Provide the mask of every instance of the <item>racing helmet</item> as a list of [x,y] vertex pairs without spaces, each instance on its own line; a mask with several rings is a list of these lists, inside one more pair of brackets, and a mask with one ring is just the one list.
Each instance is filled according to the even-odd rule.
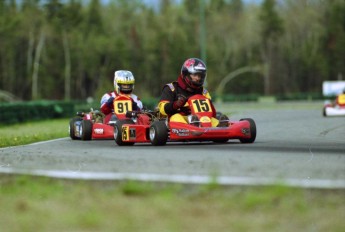
[[[197,89],[202,87],[206,78],[207,70],[205,63],[200,59],[196,58],[188,58],[183,64],[181,70],[181,74],[183,79],[189,87],[194,88],[192,89]],[[190,74],[195,74],[198,73],[201,75],[201,79],[198,81],[193,81],[190,76]]]
[[114,72],[114,87],[116,92],[119,93],[129,94],[132,93],[133,89],[134,89],[135,79],[131,71],[123,70],[119,70]]

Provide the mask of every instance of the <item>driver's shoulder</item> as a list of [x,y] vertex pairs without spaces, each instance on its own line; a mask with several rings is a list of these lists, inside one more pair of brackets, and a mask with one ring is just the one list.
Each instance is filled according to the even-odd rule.
[[209,92],[206,88],[203,88],[202,95],[210,99],[211,99],[211,96]]
[[177,88],[178,90],[178,84],[175,80],[174,82],[173,82],[168,83],[164,86],[167,87],[171,90],[170,91],[174,92]]

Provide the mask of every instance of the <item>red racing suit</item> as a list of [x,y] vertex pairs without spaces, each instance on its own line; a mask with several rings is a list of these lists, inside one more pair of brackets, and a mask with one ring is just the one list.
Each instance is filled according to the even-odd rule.
[[[101,103],[101,107],[100,108],[101,112],[105,114],[106,115],[113,113],[114,108],[113,101],[119,95],[117,92],[113,91],[111,92],[109,92],[103,95],[100,102]],[[143,106],[143,105],[139,97],[134,94],[122,94],[128,96],[132,99],[133,106],[133,110],[135,111],[139,111],[142,110]]]

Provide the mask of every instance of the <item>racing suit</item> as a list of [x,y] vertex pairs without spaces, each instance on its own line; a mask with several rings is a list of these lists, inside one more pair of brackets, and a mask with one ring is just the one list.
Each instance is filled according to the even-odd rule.
[[135,111],[139,111],[143,109],[143,104],[137,95],[130,93],[132,94],[118,94],[117,92],[113,91],[111,92],[109,92],[103,95],[100,102],[101,103],[101,107],[100,108],[101,112],[105,114],[105,122],[109,121],[112,114],[113,114],[114,108],[113,102],[116,97],[120,95],[125,95],[131,98],[132,102],[132,110]]
[[[188,123],[185,116],[190,115],[191,112],[187,101],[181,108],[176,108],[174,105],[181,95],[187,99],[192,96],[197,94],[201,94],[210,99],[212,98],[209,93],[206,89],[202,87],[198,89],[189,88],[183,80],[181,74],[176,81],[165,85],[163,88],[162,92],[158,106],[160,112],[162,116],[166,116],[170,118],[170,120],[175,121],[171,116],[179,115],[179,119],[175,120],[181,122]],[[214,114],[213,117],[216,117],[216,111],[212,103],[212,110]],[[218,120],[214,118],[217,122],[218,124]],[[183,116],[184,120],[181,121]]]

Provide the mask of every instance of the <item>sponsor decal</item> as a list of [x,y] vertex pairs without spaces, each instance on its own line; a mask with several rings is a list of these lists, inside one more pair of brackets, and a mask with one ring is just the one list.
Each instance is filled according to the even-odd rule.
[[122,126],[122,141],[128,141],[129,139],[129,127],[127,126]]
[[185,129],[172,129],[171,132],[179,136],[189,136],[189,130]]
[[104,132],[103,128],[96,128],[98,129],[94,129],[94,133],[97,134],[103,134]]

